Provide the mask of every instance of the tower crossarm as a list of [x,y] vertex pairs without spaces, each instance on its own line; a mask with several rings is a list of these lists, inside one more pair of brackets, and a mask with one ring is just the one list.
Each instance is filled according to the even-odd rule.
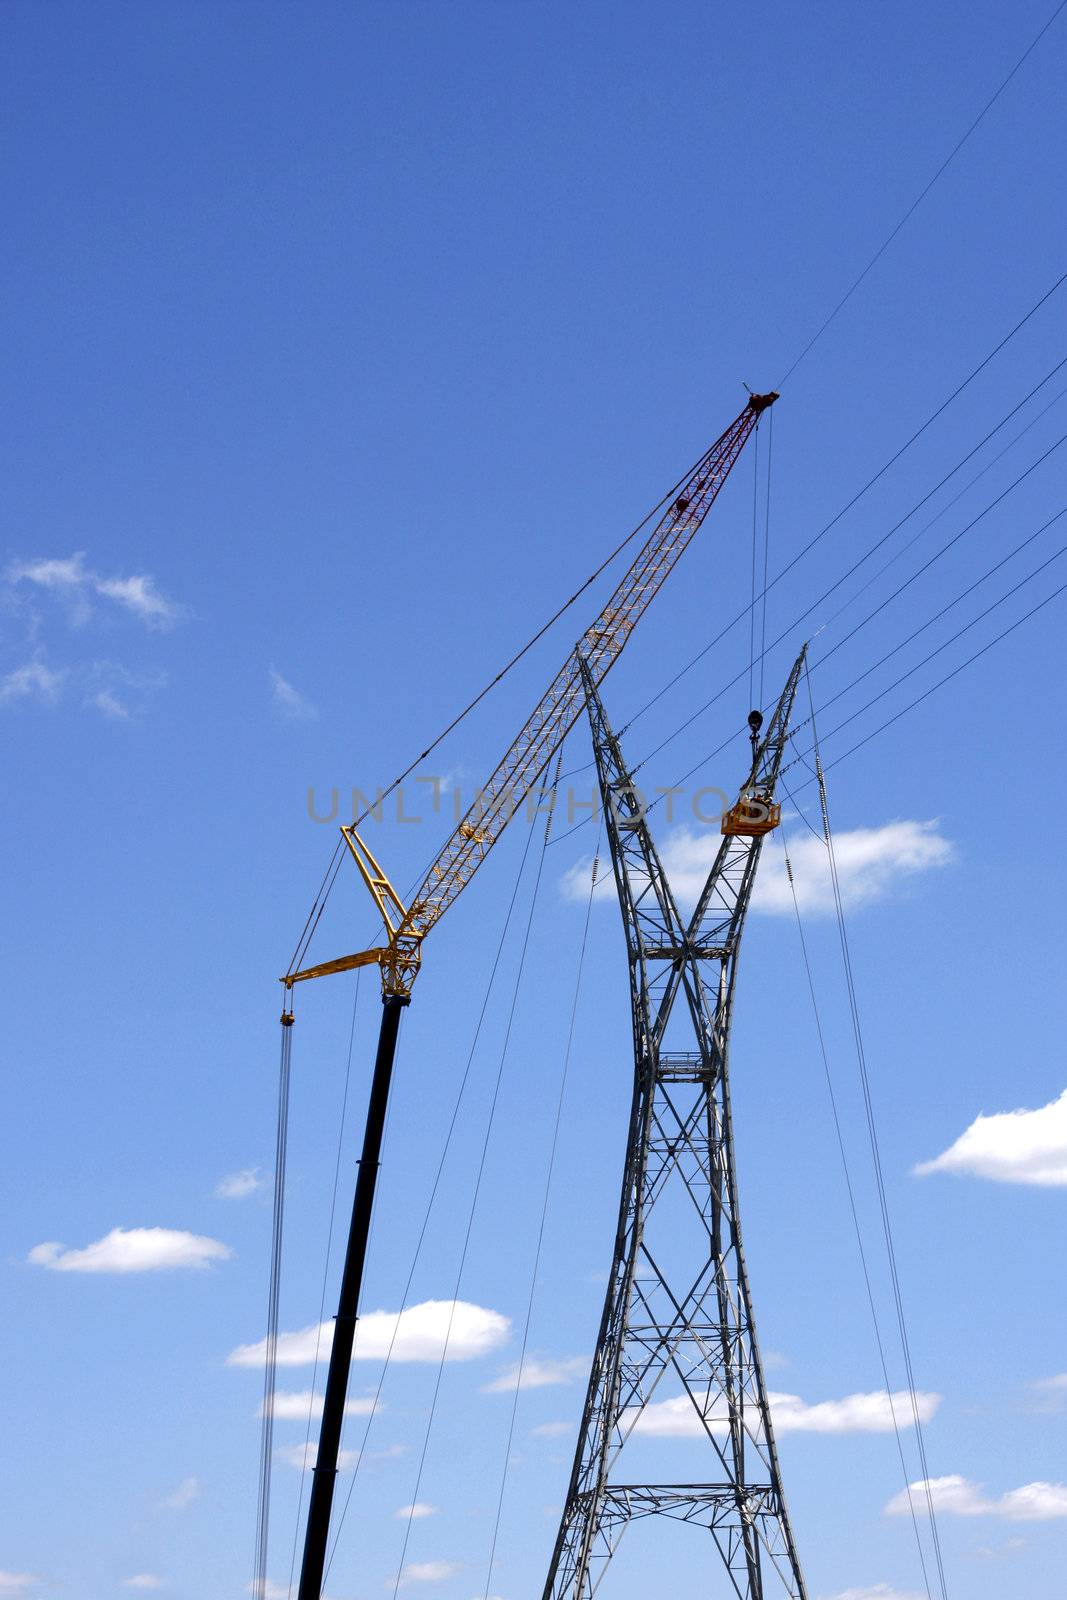
[[[712,957],[727,962],[736,952],[754,883],[765,835],[723,837],[686,929],[686,942],[696,957]],[[806,644],[796,659],[773,712],[764,737],[755,750],[749,777],[742,791],[758,795],[760,805],[773,804],[796,694],[806,659]],[[685,980],[685,967],[676,964],[665,981],[655,1027],[662,1034],[679,989]]]

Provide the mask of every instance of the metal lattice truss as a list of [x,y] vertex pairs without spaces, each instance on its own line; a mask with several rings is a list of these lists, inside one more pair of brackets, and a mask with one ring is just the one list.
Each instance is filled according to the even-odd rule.
[[526,796],[533,788],[581,711],[583,699],[582,659],[596,682],[600,682],[619,655],[641,617],[699,529],[764,410],[778,397],[751,395],[744,409],[707,451],[678,490],[607,603],[572,651],[416,890],[393,941],[396,956],[382,965],[390,991],[408,993],[417,970],[421,941],[470,880]]
[[[739,945],[762,843],[761,837],[724,837],[692,916],[683,920],[649,833],[638,792],[607,720],[591,671],[583,677],[616,883],[628,946],[635,1059],[635,1083],[614,1255],[567,1499],[544,1591],[544,1600],[587,1600],[596,1592],[629,1523],[653,1516],[672,1518],[710,1531],[725,1577],[721,1594],[742,1600],[808,1600],[781,1489],[779,1465],[753,1319],[738,1211],[727,1066],[729,1030]],[[703,1441],[716,1482],[694,1484],[618,1483],[621,1455],[629,1466],[640,1435],[675,1434]],[[795,664],[761,743],[755,748],[748,786],[773,797],[804,654]]]

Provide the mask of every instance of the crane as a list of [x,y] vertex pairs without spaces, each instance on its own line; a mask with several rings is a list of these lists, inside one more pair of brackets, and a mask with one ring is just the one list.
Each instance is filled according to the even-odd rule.
[[383,1008],[329,1365],[306,1526],[298,1600],[321,1600],[344,1409],[400,1018],[420,969],[422,942],[473,877],[503,833],[518,804],[537,783],[580,713],[584,699],[584,673],[598,686],[619,656],[634,628],[699,529],[764,411],[779,398],[775,392],[750,395],[744,407],[693,468],[594,622],[586,629],[406,905],[353,823],[342,827],[342,837],[385,925],[385,944],[288,973],[282,979],[288,1001],[282,1013],[282,1027],[292,1027],[291,991],[296,983],[375,964],[380,968]]

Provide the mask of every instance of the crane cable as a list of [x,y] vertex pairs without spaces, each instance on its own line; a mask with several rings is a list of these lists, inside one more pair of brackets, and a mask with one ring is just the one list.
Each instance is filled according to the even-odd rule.
[[266,1596],[273,1447],[274,1398],[276,1373],[289,1108],[292,1046],[292,1013],[283,1011],[281,1019],[281,1038],[275,1156],[272,1231],[264,1373],[253,1587],[251,1592],[260,1600]]
[[753,486],[752,509],[751,574],[751,596],[748,608],[749,634],[748,663],[748,705],[750,709],[754,704],[754,686],[756,643],[757,579],[759,477],[758,432],[753,442]]
[[489,1600],[515,1431],[519,1399],[525,1367],[543,1247],[547,1216],[556,1163],[565,1096],[570,1070],[578,1008],[585,963],[593,899],[598,879],[602,818],[594,857],[576,969],[575,980],[544,1188],[514,1390],[504,1450],[500,1484],[489,1551],[483,1600]]
[[[924,1549],[905,1455],[901,1428],[897,1413],[879,1315],[874,1295],[870,1271],[841,1121],[807,941],[801,916],[793,868],[786,839],[783,834],[781,841],[799,941],[828,1095],[837,1146],[840,1158],[854,1233],[896,1442],[927,1600],[932,1600]],[[823,834],[804,819],[814,836],[825,845]]]
[[435,1171],[401,1300],[400,1313],[392,1331],[373,1401],[357,1454],[355,1466],[335,1531],[332,1547],[326,1565],[324,1577],[328,1575],[337,1551],[343,1526],[352,1501],[357,1479],[391,1362],[399,1327],[399,1317],[407,1307],[430,1221],[472,1071],[474,1060],[514,912],[533,834],[531,829],[521,856],[484,992],[472,1039]]
[[[840,699],[928,628],[933,625],[1067,513],[1067,507],[1063,507],[1001,559],[879,659],[824,702],[823,709]],[[989,606],[824,736],[828,740],[887,695],[1002,605],[1055,561],[1067,554],[1067,545],[1063,545],[1026,575]],[[1058,587],[1016,621],[844,753],[826,764],[827,771],[841,762],[923,701],[1059,596],[1067,588],[1065,584]],[[649,814],[667,794],[674,792],[718,755],[728,748],[745,729],[734,731],[646,805],[645,814]],[[557,845],[588,824],[593,818],[585,818],[551,841]],[[811,749],[782,766],[780,777],[805,760]],[[663,745],[644,757],[632,770],[635,775]],[[808,725],[810,719],[805,719],[793,728],[791,738]],[[812,778],[797,788],[807,787]]]
[[[353,826],[358,826],[415,771],[416,767],[444,741],[551,628],[672,499],[698,468],[709,452],[705,450],[647,514],[616,546],[590,575],[510,659],[504,666],[436,736],[426,747],[354,820]],[[343,855],[343,840],[339,840],[307,917],[286,971],[289,978],[303,963],[338,875]]]
[[[893,466],[1027,324],[1067,280],[1066,270],[967,376],[848,501],[764,587],[761,599],[791,571]],[[596,570],[467,705],[393,781],[374,803],[379,804],[455,729],[610,564],[668,501],[698,466],[701,456],[646,516],[605,559]],[[286,972],[286,977],[298,970],[314,936],[338,874],[343,856],[343,841],[338,841]],[[702,660],[750,611],[746,606],[630,719],[630,726]],[[354,821],[357,826],[371,813],[369,807]],[[1028,396],[1010,413],[1009,417],[1032,396]],[[908,515],[912,515],[925,501],[920,501]],[[842,582],[857,568],[851,567]],[[991,434],[974,449],[980,449]],[[781,642],[782,634],[770,648]]]
[[[453,1291],[451,1307],[434,1386],[393,1589],[393,1600],[397,1598],[404,1571],[407,1553],[437,1410],[451,1337],[456,1305],[461,1290],[488,1153],[495,1121],[516,1011],[544,869],[546,851],[553,814],[551,809],[547,817],[507,1018],[471,1200]],[[532,834],[531,828],[524,854],[528,852]]]
[[898,1265],[898,1260],[887,1196],[873,1098],[848,937],[834,842],[830,821],[826,786],[815,720],[814,700],[810,670],[805,660],[805,676],[808,693],[816,776],[851,1022],[865,1112],[870,1150],[875,1177],[898,1329],[911,1402],[912,1415],[942,1599],[948,1600],[948,1593],[917,1393]]
[[1060,0],[1059,4],[944,160],[845,293],[809,340],[777,386],[779,391],[796,370],[901,231],[1017,74],[1030,55],[1064,10],[1067,0]]
[[759,659],[759,698],[754,704],[762,706],[764,691],[764,669],[767,652],[766,639],[770,533],[772,475],[774,426],[774,413],[772,408],[768,421],[768,431],[762,578],[761,599],[762,603],[760,652]]
[[[455,730],[477,706],[600,576],[650,522],[672,499],[698,468],[710,451],[706,449],[661,499],[604,559],[596,569],[547,620],[507,662],[504,666],[438,734],[427,746],[376,798],[374,805],[379,806],[451,732]],[[363,822],[375,807],[369,806],[355,820],[355,827]]]

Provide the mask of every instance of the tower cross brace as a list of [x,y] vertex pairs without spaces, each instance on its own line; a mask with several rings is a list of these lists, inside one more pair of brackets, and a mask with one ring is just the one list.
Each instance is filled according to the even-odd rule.
[[[762,845],[760,834],[725,835],[691,917],[683,919],[647,826],[644,806],[588,671],[584,683],[606,827],[628,952],[634,1052],[634,1084],[614,1253],[566,1501],[542,1600],[592,1600],[629,1524],[649,1517],[671,1518],[709,1532],[723,1578],[722,1595],[744,1600],[808,1600],[785,1500],[754,1320],[739,1218],[728,1073],[729,1035],[739,947]],[[622,1474],[640,1454],[642,1434],[684,1434],[706,1444],[710,1481],[686,1484],[627,1481]],[[743,793],[772,802],[804,658],[800,653],[761,740],[754,731],[752,767]]]

